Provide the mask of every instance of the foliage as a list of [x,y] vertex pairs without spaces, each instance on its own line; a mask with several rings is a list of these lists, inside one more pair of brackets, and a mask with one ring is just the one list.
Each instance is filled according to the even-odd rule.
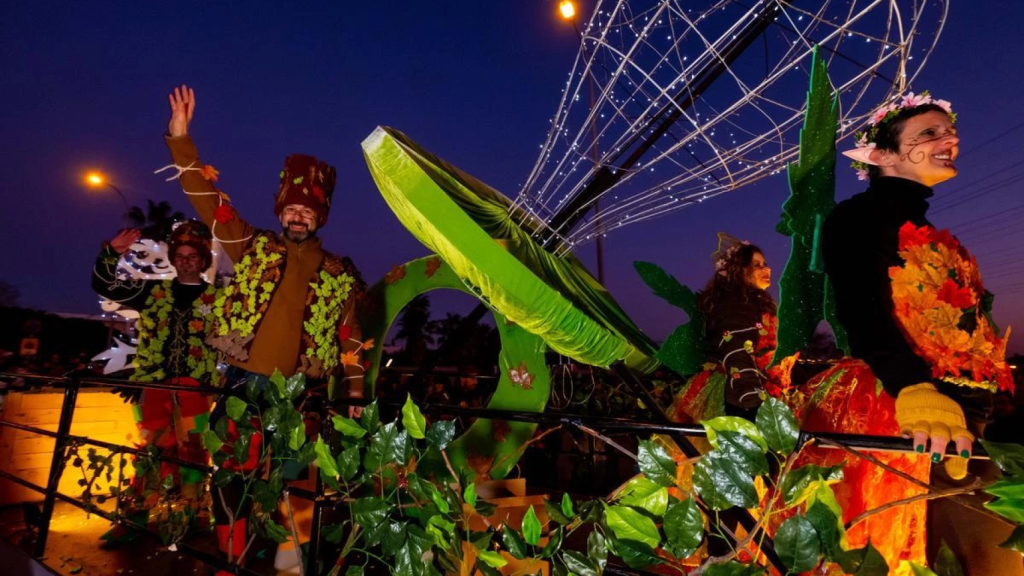
[[[775,398],[767,398],[753,422],[726,416],[704,422],[715,447],[696,462],[692,486],[677,483],[679,463],[660,439],[639,442],[638,464],[642,473],[604,499],[546,502],[542,509],[531,507],[519,523],[503,523],[495,505],[477,494],[477,487],[448,466],[449,475],[427,477],[417,466],[425,459],[448,459],[445,451],[455,435],[451,421],[428,422],[410,397],[394,421],[383,421],[376,401],[367,406],[359,418],[332,417],[332,432],[306,443],[304,424],[291,403],[304,392],[302,376],[285,379],[276,374],[267,390],[249,386],[245,399],[231,400],[225,415],[204,438],[219,468],[215,482],[220,485],[241,474],[255,501],[256,524],[270,537],[282,540],[288,535],[270,518],[283,487],[279,466],[286,461],[316,462],[323,481],[349,512],[340,522],[323,527],[324,539],[341,547],[331,575],[361,574],[371,559],[399,576],[439,576],[447,573],[496,575],[512,561],[548,561],[555,576],[596,576],[603,573],[611,556],[638,570],[665,564],[681,569],[685,559],[690,563],[710,539],[726,537],[717,529],[717,513],[735,507],[758,508],[761,520],[741,543],[730,542],[732,553],[707,559],[693,574],[763,574],[766,560],[754,548],[772,525],[775,550],[789,572],[811,571],[826,562],[850,574],[883,576],[889,572],[884,558],[870,545],[855,550],[846,546],[842,514],[830,485],[842,478],[842,465],[828,468],[813,465],[795,466],[802,449],[800,433],[788,408]],[[232,455],[242,458],[256,432],[272,432],[269,449],[275,454],[268,479],[223,468]],[[990,448],[996,463],[1014,471],[1024,460],[1024,448]],[[1020,501],[1015,477],[991,487],[1004,500]],[[580,529],[587,535],[585,550],[565,549],[562,544]],[[239,432],[235,440],[228,437],[226,419],[233,421]],[[754,488],[757,477],[771,491],[760,496]],[[952,566],[956,559],[944,558],[945,566]]]

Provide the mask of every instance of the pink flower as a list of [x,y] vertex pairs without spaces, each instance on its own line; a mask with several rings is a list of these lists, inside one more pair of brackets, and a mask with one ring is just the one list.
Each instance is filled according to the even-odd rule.
[[883,106],[875,111],[872,116],[869,122],[872,125],[878,124],[886,115],[889,111],[889,106]]
[[858,180],[865,181],[869,180],[869,173],[867,169],[856,169],[856,171]]
[[932,103],[938,106],[944,110],[947,114],[952,113],[951,107],[951,103],[948,101],[939,99],[932,102]]
[[862,132],[858,138],[857,137],[856,143],[856,147],[861,148],[867,147],[868,143],[867,142],[867,134]]
[[932,98],[928,95],[916,95],[912,92],[910,92],[903,97],[900,106],[902,108],[911,108],[930,103]]

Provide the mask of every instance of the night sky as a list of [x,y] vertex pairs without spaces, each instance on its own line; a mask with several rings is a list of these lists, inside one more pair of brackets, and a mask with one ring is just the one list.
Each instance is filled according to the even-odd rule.
[[[60,312],[99,313],[88,282],[99,243],[121,227],[122,202],[112,191],[97,193],[81,184],[86,170],[104,170],[134,205],[160,199],[191,215],[178,185],[152,173],[170,162],[162,137],[169,115],[166,93],[181,82],[196,87],[198,107],[191,131],[204,160],[220,170],[220,183],[242,215],[256,225],[276,228],[271,207],[283,158],[290,153],[310,153],[338,166],[339,182],[330,223],[321,233],[326,249],[352,256],[368,282],[375,282],[392,266],[427,253],[391,214],[372,181],[358,145],[378,124],[396,127],[435,153],[513,197],[533,164],[578,45],[574,31],[557,18],[555,2],[544,0],[481,2],[400,2],[243,3],[184,2],[10,3],[0,13],[0,47],[4,76],[0,130],[7,144],[0,158],[4,205],[0,213],[0,279],[21,290],[21,305]],[[953,2],[945,32],[914,88],[953,102],[961,134],[960,176],[937,187],[931,218],[938,227],[951,227],[979,259],[987,287],[996,293],[996,321],[1024,328],[1024,201],[1018,181],[1024,174],[1024,77],[1021,2]],[[787,192],[784,176],[776,176],[689,209],[608,235],[606,246],[606,285],[638,325],[656,340],[665,337],[684,316],[648,293],[633,270],[633,260],[656,261],[690,286],[702,286],[710,274],[716,231],[723,230],[763,246],[777,281],[788,253],[788,241],[773,230]],[[863,188],[840,160],[839,200]],[[467,296],[438,299],[435,314],[474,306]],[[593,268],[593,245],[587,245],[579,254]],[[1024,336],[1017,332],[1010,349],[1024,352]]]

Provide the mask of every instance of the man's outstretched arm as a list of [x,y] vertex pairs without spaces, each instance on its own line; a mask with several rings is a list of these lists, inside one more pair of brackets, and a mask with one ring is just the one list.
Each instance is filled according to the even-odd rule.
[[195,145],[189,136],[188,128],[194,114],[196,101],[194,91],[184,85],[176,88],[169,96],[171,114],[166,141],[174,163],[181,170],[179,181],[189,200],[203,222],[210,226],[214,237],[220,241],[225,251],[234,263],[238,261],[252,236],[255,229],[240,217],[231,205],[226,196],[216,188],[217,172],[212,167],[201,162]]

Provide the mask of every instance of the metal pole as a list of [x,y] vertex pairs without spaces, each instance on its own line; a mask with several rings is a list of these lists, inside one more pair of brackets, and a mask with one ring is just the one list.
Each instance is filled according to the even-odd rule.
[[65,390],[55,443],[44,500],[35,553],[37,558],[44,557],[50,524],[52,518],[56,496],[65,465],[66,459],[66,449],[79,389],[78,377],[72,373],[65,380]]

